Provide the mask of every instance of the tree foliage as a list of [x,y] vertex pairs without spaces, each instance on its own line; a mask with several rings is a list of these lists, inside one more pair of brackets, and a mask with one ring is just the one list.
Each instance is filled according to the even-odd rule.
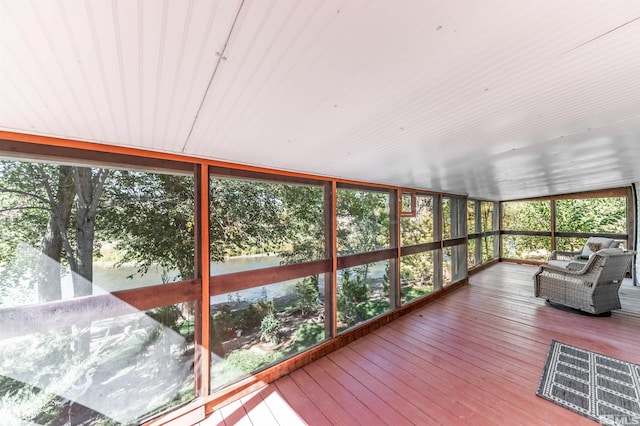
[[100,235],[103,240],[116,242],[120,257],[117,264],[121,265],[133,262],[138,266],[140,273],[146,273],[152,265],[159,265],[164,272],[176,271],[176,275],[167,278],[170,282],[179,279],[186,280],[194,278],[195,239],[194,208],[194,186],[193,177],[122,170],[116,170],[105,189],[99,226]]
[[283,217],[283,205],[278,193],[278,185],[265,182],[215,178],[211,180],[210,201],[211,214],[210,221],[211,255],[213,260],[222,260],[226,256],[230,256],[253,252],[258,253],[279,252],[286,235],[286,223]]
[[318,276],[310,276],[298,281],[295,286],[295,295],[294,308],[300,310],[302,316],[317,311],[319,294],[318,283]]
[[[571,233],[611,233],[626,234],[626,198],[618,197],[601,198],[567,199],[556,200],[556,231]],[[523,231],[551,231],[551,201],[522,201],[520,202],[506,202],[502,204],[503,209],[503,229]],[[541,252],[551,252],[551,241],[550,237],[516,235],[514,236],[505,236],[505,255],[509,257],[527,258],[533,256],[539,256]],[[586,238],[557,238],[557,249],[572,251],[576,250],[584,244]]]
[[434,198],[430,196],[417,196],[416,203],[416,213],[415,217],[405,217],[401,218],[401,237],[402,245],[405,246],[420,244],[430,242],[434,240],[434,227],[433,220]]
[[550,231],[551,223],[550,202],[546,201],[520,201],[518,202],[508,202],[502,203],[502,219],[503,229],[508,230],[541,231]]
[[295,263],[328,257],[328,253],[325,253],[324,192],[322,188],[318,187],[297,185],[281,185],[279,193],[283,206],[283,213],[282,217],[285,223],[287,244],[279,254],[285,259],[285,263]]
[[606,198],[570,199],[556,201],[556,211],[557,231],[562,232],[609,233],[616,233],[621,234],[626,233],[626,198],[616,197]]
[[339,189],[337,199],[337,209],[338,221],[337,226],[338,248],[339,254],[351,254],[381,249],[389,246],[389,195],[385,192],[377,192]]
[[349,269],[344,269],[340,278],[340,284],[338,288],[337,302],[338,318],[342,321],[349,325],[354,324],[358,319],[358,305],[367,300],[370,293],[370,288],[362,278],[360,274],[356,273],[354,278],[352,278]]
[[[10,262],[16,259],[16,249],[25,244],[31,247],[41,247],[42,256],[32,261],[31,274],[35,271],[40,301],[60,299],[60,263],[66,261],[71,270],[75,297],[91,294],[92,267],[94,243],[94,224],[98,210],[98,202],[109,172],[105,169],[92,170],[87,168],[3,160],[0,167],[0,188],[3,204],[0,210],[5,218],[3,225],[10,237],[10,245],[2,247],[0,258]],[[30,272],[20,265],[21,271],[10,271],[6,277],[12,281],[9,286],[19,286],[21,281],[31,281]],[[33,283],[26,286],[33,287]]]

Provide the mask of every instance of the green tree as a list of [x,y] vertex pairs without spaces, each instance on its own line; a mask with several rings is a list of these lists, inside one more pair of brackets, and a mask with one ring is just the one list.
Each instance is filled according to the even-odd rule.
[[429,196],[418,196],[416,202],[416,217],[405,217],[401,218],[401,238],[403,246],[415,245],[433,241],[434,237],[433,212],[434,206],[433,197]]
[[[338,253],[342,255],[373,251],[388,247],[390,243],[389,220],[389,194],[385,192],[377,192],[340,189],[337,195],[337,227]],[[362,280],[366,282],[370,264],[361,266]]]
[[[608,233],[626,234],[626,198],[620,197],[604,198],[570,199],[556,201],[556,226],[558,232]],[[586,243],[586,238],[559,238],[557,242],[558,249],[569,251],[579,250]]]
[[561,232],[626,233],[626,198],[618,197],[605,198],[569,199],[556,201],[556,212],[557,230]]
[[284,263],[290,264],[325,258],[324,199],[324,193],[323,188],[319,187],[296,185],[280,185],[278,195],[282,203],[283,210],[281,217],[285,224],[285,228],[287,245],[280,254],[285,259]]
[[337,300],[338,316],[340,320],[350,325],[354,323],[358,320],[358,305],[367,300],[371,290],[358,273],[352,280],[349,269],[345,269],[341,274],[338,290]]
[[389,194],[385,192],[377,192],[340,189],[338,192],[337,203],[338,225],[337,223],[338,250],[340,254],[351,254],[377,250],[389,246]]
[[[63,253],[72,272],[74,296],[83,296],[91,293],[93,249],[94,243],[95,220],[98,212],[98,202],[109,170],[99,169],[94,172],[89,168],[6,161],[3,161],[0,179],[0,192],[13,195],[5,198],[18,203],[2,207],[2,212],[8,212],[27,209],[39,217],[24,221],[4,221],[7,227],[23,227],[17,234],[23,235],[28,243],[38,239],[40,243],[42,254],[38,271],[38,293],[41,301],[60,299],[60,265]],[[1,256],[6,259],[15,254],[16,245]],[[46,227],[29,228],[29,223],[46,223]],[[72,215],[76,215],[72,234],[69,230]]]
[[306,277],[295,284],[295,291],[296,297],[294,303],[294,308],[300,310],[303,317],[305,314],[317,311],[319,290],[318,289],[318,276],[313,276],[309,277]]
[[213,260],[222,260],[225,256],[252,253],[280,252],[288,230],[284,215],[283,203],[279,196],[279,185],[265,182],[220,178],[213,178],[211,182],[210,198],[211,219],[210,235],[211,243],[211,256]]
[[[59,244],[57,252],[51,249],[43,251],[54,259],[50,262],[43,262],[43,256],[33,256],[32,253],[40,249],[40,245],[52,240],[58,236],[56,226],[51,214],[49,203],[40,183],[40,178],[35,167],[25,162],[4,160],[0,162],[0,212],[2,235],[0,242],[0,264],[3,270],[0,276],[0,296],[4,303],[16,303],[21,293],[25,297],[37,288],[39,301],[59,300],[61,294],[59,266],[61,250],[61,239],[57,238]],[[39,282],[39,277],[46,277],[48,274],[50,282],[46,284]],[[48,233],[43,240],[47,228]]]
[[261,321],[261,339],[275,344],[279,344],[279,338],[280,330],[282,326],[282,322],[277,316],[272,309]]
[[194,214],[195,199],[193,177],[122,170],[117,170],[106,188],[101,206],[102,212],[99,225],[100,235],[103,239],[117,241],[117,248],[121,257],[118,262],[119,265],[134,261],[142,274],[146,273],[152,265],[159,265],[166,274],[177,270],[178,276],[167,277],[168,282],[179,279],[186,280],[194,278],[195,235]]
[[[626,233],[626,197],[608,197],[603,198],[565,199],[556,200],[556,231],[572,233]],[[503,229],[521,231],[551,231],[551,201],[521,201],[502,203],[503,217]],[[515,251],[517,256],[524,256],[528,253],[544,248],[550,251],[551,245],[550,237],[522,236],[509,237],[505,248]],[[558,249],[571,251],[576,250],[584,244],[585,238],[558,238]]]

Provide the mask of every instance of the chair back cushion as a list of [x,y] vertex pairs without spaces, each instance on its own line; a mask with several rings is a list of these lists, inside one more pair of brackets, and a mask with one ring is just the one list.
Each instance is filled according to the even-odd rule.
[[611,238],[597,237],[589,237],[581,252],[579,256],[580,258],[587,259],[594,253],[602,249],[615,248],[618,246],[618,242]]

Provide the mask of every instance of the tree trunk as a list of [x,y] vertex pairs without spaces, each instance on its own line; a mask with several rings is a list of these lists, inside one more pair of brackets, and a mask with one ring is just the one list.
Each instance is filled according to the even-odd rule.
[[92,294],[93,266],[93,248],[95,232],[95,221],[99,199],[102,192],[108,171],[104,169],[100,169],[94,181],[91,169],[82,167],[74,167],[74,181],[78,198],[78,204],[76,218],[77,246],[76,258],[77,262],[76,276],[73,281],[74,291],[74,297],[86,296]]
[[75,189],[73,183],[73,171],[71,166],[60,166],[59,171],[55,200],[55,204],[62,223],[64,224],[65,229],[60,229],[56,217],[56,213],[52,210],[49,216],[46,232],[43,239],[42,246],[42,255],[38,273],[38,293],[40,302],[46,302],[61,299],[61,267],[60,262],[63,249],[63,233],[67,233],[72,208],[73,200],[75,196]]

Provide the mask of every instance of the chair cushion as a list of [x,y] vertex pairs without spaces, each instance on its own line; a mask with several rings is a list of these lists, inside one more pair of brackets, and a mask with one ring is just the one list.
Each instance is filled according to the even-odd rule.
[[593,253],[599,250],[617,246],[617,244],[614,240],[610,238],[598,237],[590,237],[587,241],[583,248],[581,252],[580,257],[584,259],[588,259]]
[[569,261],[557,260],[549,260],[548,263],[549,265],[561,268],[566,268],[567,266],[570,262]]

